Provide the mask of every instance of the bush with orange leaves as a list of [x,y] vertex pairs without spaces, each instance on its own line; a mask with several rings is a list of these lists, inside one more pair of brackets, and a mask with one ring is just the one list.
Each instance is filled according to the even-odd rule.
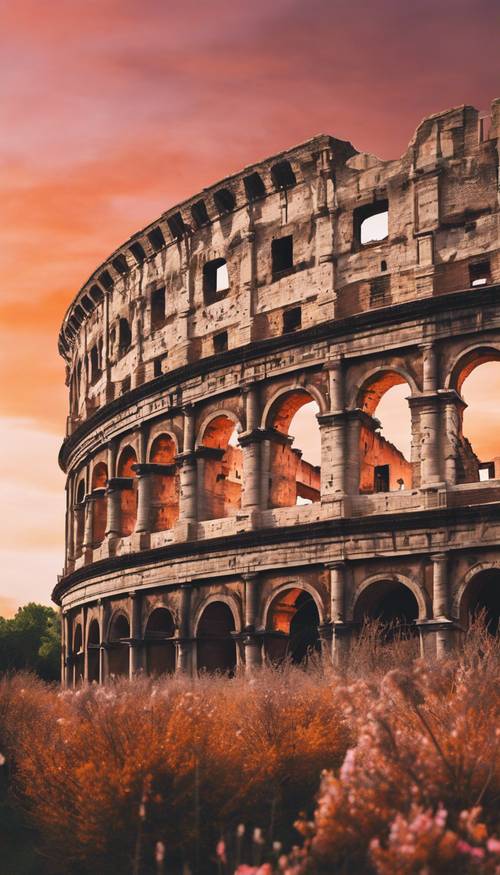
[[311,807],[321,769],[339,767],[352,737],[327,683],[322,683],[319,668],[309,674],[289,667],[277,672],[267,668],[250,681],[241,678],[205,677],[195,681],[173,678],[159,682],[139,679],[83,688],[75,692],[60,692],[24,675],[2,680],[0,687],[0,745],[11,765],[15,792],[37,826],[50,872],[147,872],[158,841],[166,847],[167,864],[175,867],[187,861],[196,872],[209,869],[219,835],[243,822],[249,835],[254,826],[266,826],[267,832],[289,842],[297,812]]
[[341,676],[319,663],[305,671],[294,667],[264,668],[249,679],[212,677],[125,681],[61,692],[26,676],[7,678],[0,683],[0,750],[7,758],[13,790],[36,826],[49,873],[178,873],[186,863],[195,873],[259,873],[379,875],[443,875],[473,872],[487,875],[500,874],[499,824],[500,776],[499,756],[500,643],[475,626],[462,649],[441,663],[415,660],[415,641],[396,641],[384,646],[382,635],[369,628],[352,651],[349,666]]

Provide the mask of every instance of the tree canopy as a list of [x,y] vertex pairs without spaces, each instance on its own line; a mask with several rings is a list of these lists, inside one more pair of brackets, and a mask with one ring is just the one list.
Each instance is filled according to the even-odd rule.
[[53,608],[32,602],[18,609],[16,615],[10,619],[0,618],[0,673],[11,670],[32,670],[45,680],[57,680],[60,676],[60,616]]

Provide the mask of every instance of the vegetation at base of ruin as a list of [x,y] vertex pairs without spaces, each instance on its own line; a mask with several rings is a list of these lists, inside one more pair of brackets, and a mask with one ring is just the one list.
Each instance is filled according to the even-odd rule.
[[0,673],[16,670],[26,670],[33,671],[46,681],[55,681],[60,679],[60,614],[50,607],[32,602],[18,609],[14,617],[9,619],[0,617]]
[[[8,781],[11,812],[35,829],[39,875],[110,873],[183,873],[323,875],[330,873],[365,875],[438,875],[499,872],[500,730],[500,642],[475,622],[460,649],[441,662],[415,659],[414,640],[396,640],[384,646],[382,633],[371,625],[353,650],[347,670],[339,674],[324,663],[310,661],[306,669],[286,664],[279,668],[265,667],[252,676],[148,679],[141,678],[63,692],[26,673],[7,675],[0,681],[0,749],[4,757],[3,779]],[[20,867],[8,875],[24,875],[34,870]]]

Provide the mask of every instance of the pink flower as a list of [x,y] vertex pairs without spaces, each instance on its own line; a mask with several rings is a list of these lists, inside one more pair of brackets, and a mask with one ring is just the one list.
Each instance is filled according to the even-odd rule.
[[496,854],[500,854],[500,840],[497,839],[493,837],[487,840],[487,848],[490,853]]
[[219,860],[224,863],[227,863],[225,842],[221,839],[216,846],[216,854]]

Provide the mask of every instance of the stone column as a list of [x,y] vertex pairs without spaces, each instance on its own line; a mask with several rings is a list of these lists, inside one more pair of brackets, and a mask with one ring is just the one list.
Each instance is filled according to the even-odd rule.
[[242,509],[254,514],[261,509],[261,438],[262,434],[259,428],[259,414],[258,391],[256,385],[252,385],[245,389],[246,429],[239,437],[239,444],[242,450],[243,468],[242,499],[241,503]]
[[252,671],[261,665],[261,642],[256,634],[256,630],[259,613],[259,601],[260,583],[258,573],[242,575],[245,583],[245,624],[243,638],[243,643],[245,650],[245,669],[247,673],[252,673]]
[[129,478],[119,478],[113,477],[108,479],[108,484],[106,489],[107,507],[106,537],[109,539],[118,538],[121,534],[121,517],[120,494],[121,490],[125,487],[125,480],[128,486]]
[[139,296],[133,300],[134,307],[131,331],[132,337],[132,346],[134,350],[135,367],[133,368],[131,376],[131,388],[135,388],[144,382],[143,342],[143,313],[146,302],[144,296]]
[[130,635],[129,664],[129,675],[131,679],[136,674],[141,670],[142,666],[143,645],[141,623],[142,593],[134,591],[129,594],[129,615],[131,620]]
[[[360,449],[361,427],[363,421],[367,416],[364,412],[359,409],[353,409],[346,412],[346,425],[347,429],[346,442],[346,454],[344,458],[344,470],[345,492],[351,495],[355,495],[359,493],[361,472],[360,467]],[[372,422],[372,417],[367,418]]]
[[463,415],[467,405],[457,391],[453,390],[440,392],[442,415],[444,423],[443,447],[444,467],[444,479],[447,485],[452,486],[457,483],[458,475],[457,465]]
[[318,305],[326,320],[335,318],[336,293],[334,247],[334,229],[336,198],[332,158],[332,151],[328,148],[322,148],[317,157],[317,173],[316,202],[313,216],[315,227],[314,233],[316,272],[318,292]]
[[177,658],[177,672],[185,674],[191,673],[192,664],[192,649],[193,641],[190,634],[191,624],[191,601],[192,585],[186,584],[181,587],[180,613],[179,636],[177,640],[178,655]]
[[434,623],[432,624],[434,633],[437,658],[441,658],[449,653],[452,643],[453,625],[449,618],[449,601],[448,558],[446,553],[438,553],[431,556],[433,567],[433,615]]
[[345,618],[346,596],[346,563],[342,559],[328,564],[330,572],[330,615],[332,627],[332,664],[337,668],[341,668],[345,663],[348,654],[351,631],[351,625],[347,624]]
[[62,684],[64,688],[70,688],[72,685],[72,677],[71,656],[70,643],[69,622],[68,613],[65,611],[62,612]]
[[93,528],[94,506],[94,497],[92,492],[85,497],[84,510],[84,527],[83,546],[84,550],[92,551],[93,546]]
[[131,467],[136,472],[138,493],[137,494],[137,516],[135,530],[136,533],[149,533],[151,529],[151,511],[153,466],[149,464],[135,464]]
[[437,393],[438,382],[436,350],[434,343],[427,343],[422,346],[423,372],[423,394],[418,400],[420,411],[421,467],[421,486],[426,486],[438,483],[440,479],[440,445],[439,400]]
[[105,608],[102,600],[98,600],[99,614],[99,631],[100,639],[99,662],[99,683],[103,684],[106,679],[108,674],[107,659],[107,653],[104,640],[105,634]]
[[248,205],[248,228],[242,232],[240,271],[240,298],[239,341],[240,346],[250,343],[252,339],[252,330],[256,273],[255,242],[255,232],[253,226],[253,204]]
[[194,408],[190,405],[183,408],[184,420],[183,450],[176,458],[176,462],[179,468],[179,520],[175,527],[177,540],[187,540],[195,537],[197,517],[197,478],[196,459],[194,451],[195,435],[195,415]]

